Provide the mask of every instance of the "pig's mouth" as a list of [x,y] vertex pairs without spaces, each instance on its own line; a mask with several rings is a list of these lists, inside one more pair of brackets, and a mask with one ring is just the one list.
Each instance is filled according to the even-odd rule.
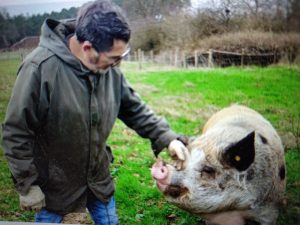
[[174,198],[177,198],[184,195],[188,192],[187,188],[180,185],[171,184],[170,173],[170,166],[166,165],[166,163],[160,160],[159,160],[152,166],[151,170],[151,174],[152,176],[156,181],[157,186],[161,192],[165,195],[167,195]]
[[188,191],[189,190],[185,187],[180,186],[176,185],[169,185],[163,193],[166,195],[170,196],[174,198],[177,198],[185,195]]

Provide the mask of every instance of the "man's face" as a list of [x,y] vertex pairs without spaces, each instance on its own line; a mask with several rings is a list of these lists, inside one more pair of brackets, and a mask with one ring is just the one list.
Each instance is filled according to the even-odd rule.
[[115,39],[112,47],[110,51],[106,52],[102,52],[98,53],[91,45],[90,48],[85,48],[85,46],[83,46],[84,56],[84,65],[94,72],[97,72],[105,70],[109,67],[112,66],[118,65],[122,59],[129,51],[128,44],[121,40],[117,40]]

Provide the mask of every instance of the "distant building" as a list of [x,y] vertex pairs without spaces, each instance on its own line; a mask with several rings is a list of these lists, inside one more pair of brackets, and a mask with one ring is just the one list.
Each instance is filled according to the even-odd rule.
[[32,49],[38,46],[39,40],[39,36],[30,36],[23,38],[23,39],[16,43],[12,45],[12,46],[8,49],[12,51],[20,49]]

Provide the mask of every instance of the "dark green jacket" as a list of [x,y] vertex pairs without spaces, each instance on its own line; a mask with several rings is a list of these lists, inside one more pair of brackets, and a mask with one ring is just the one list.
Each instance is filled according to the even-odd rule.
[[5,120],[3,126],[3,146],[18,193],[26,193],[30,185],[39,184],[45,194],[47,209],[61,214],[84,209],[88,190],[92,191],[101,201],[107,201],[112,195],[114,191],[114,184],[108,168],[112,158],[111,150],[106,146],[106,141],[117,118],[121,119],[127,126],[135,130],[140,136],[150,139],[156,155],[173,140],[179,137],[169,127],[163,119],[158,117],[143,103],[130,86],[118,68],[111,68],[104,74],[95,74],[83,66],[78,59],[73,56],[65,43],[66,36],[74,32],[74,23],[62,23],[48,19],[42,27],[42,33],[39,45],[25,60],[19,70],[15,86],[9,103]]

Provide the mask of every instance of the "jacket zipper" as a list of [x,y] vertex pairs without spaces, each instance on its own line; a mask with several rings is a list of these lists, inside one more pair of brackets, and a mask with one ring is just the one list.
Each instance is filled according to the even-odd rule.
[[89,149],[88,153],[87,170],[87,178],[89,182],[89,178],[90,170],[89,172],[90,166],[91,148],[91,142],[92,124],[92,111],[91,113],[92,96],[94,87],[93,86],[93,81],[92,81],[90,76],[88,76],[87,80],[89,95],[89,121],[88,119],[89,125],[89,138],[88,149]]

